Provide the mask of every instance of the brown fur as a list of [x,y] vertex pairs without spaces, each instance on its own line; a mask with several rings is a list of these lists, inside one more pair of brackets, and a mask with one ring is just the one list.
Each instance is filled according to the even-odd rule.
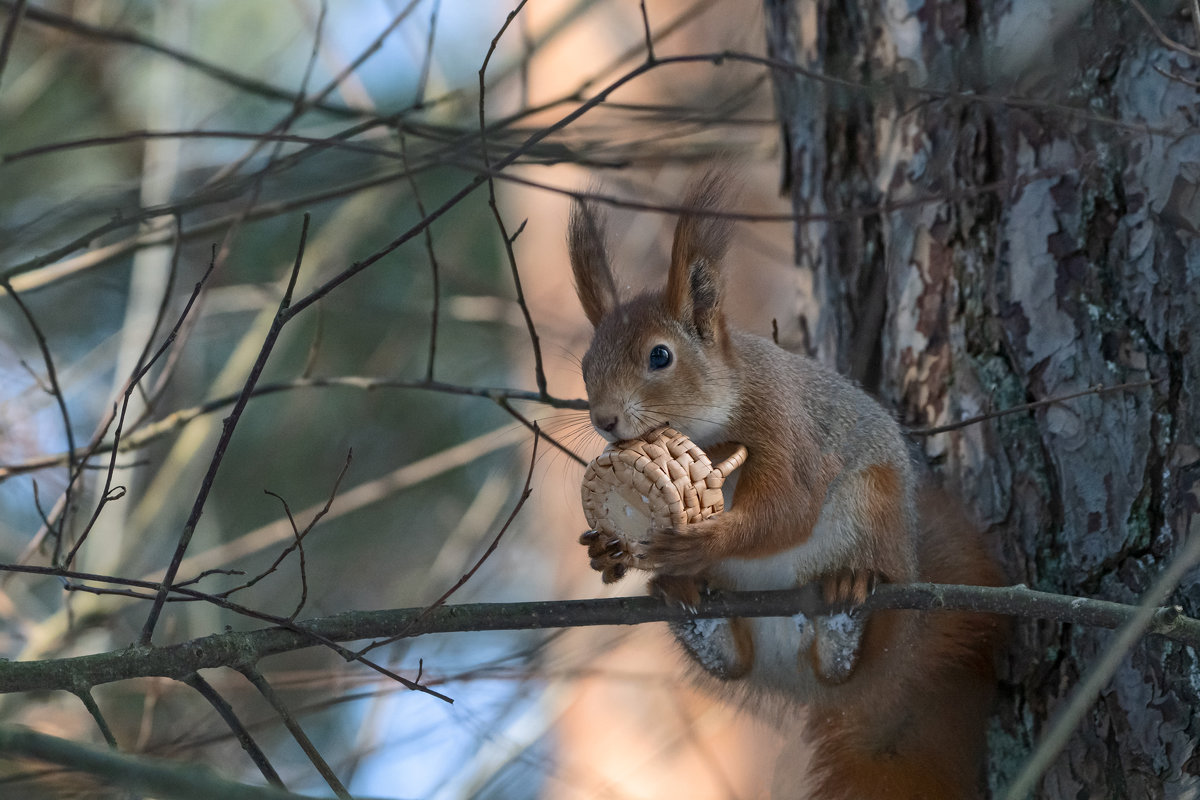
[[[898,425],[857,386],[814,361],[785,352],[769,341],[729,329],[722,313],[721,262],[729,243],[730,224],[713,216],[728,179],[712,172],[693,184],[675,234],[666,289],[619,301],[596,212],[581,204],[573,211],[570,229],[571,259],[581,303],[596,332],[583,364],[594,426],[611,440],[632,439],[668,422],[706,448],[732,441],[748,447],[731,506],[710,520],[652,534],[639,552],[626,552],[594,537],[586,539],[593,566],[608,575],[639,567],[655,571],[651,590],[671,600],[694,605],[704,586],[769,589],[818,582],[831,603],[860,603],[877,582],[933,581],[994,586],[1000,579],[977,534],[952,512],[949,500],[925,493],[917,504],[916,481]],[[865,798],[964,799],[977,794],[986,719],[995,680],[991,663],[1003,628],[993,617],[957,612],[882,611],[867,619],[857,649],[836,650],[843,630],[809,621],[733,620],[731,647],[699,648],[721,660],[704,668],[726,686],[785,696],[810,708],[808,736],[814,750],[813,799],[838,800]],[[668,347],[673,359],[665,366],[651,364],[648,355],[658,346]],[[829,664],[822,664],[822,644],[835,648]],[[675,634],[688,648],[689,631],[682,625]]]
[[[979,797],[986,724],[996,683],[994,657],[1007,632],[1006,620],[998,615],[953,611],[889,611],[876,614],[870,619],[858,670],[838,702],[814,705],[807,735],[814,748],[812,797],[828,800],[865,800],[878,797],[900,800],[960,800]],[[953,498],[928,488],[921,493],[920,581],[991,586],[1003,583],[1001,574]],[[907,658],[888,660],[900,617],[916,618],[918,627]]]

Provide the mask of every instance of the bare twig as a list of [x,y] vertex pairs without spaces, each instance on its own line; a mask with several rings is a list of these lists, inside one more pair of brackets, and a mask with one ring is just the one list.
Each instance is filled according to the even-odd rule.
[[1180,83],[1195,89],[1200,89],[1200,81],[1185,78],[1168,72],[1156,64],[1150,64],[1151,68],[1156,72],[1169,80]]
[[442,0],[433,0],[427,30],[426,47],[418,80],[417,88],[412,107],[417,110],[424,106],[426,91],[431,69],[438,17]]
[[[52,395],[58,407],[63,425],[68,454],[66,459],[67,477],[61,504],[63,510],[58,523],[58,528],[54,535],[55,540],[52,561],[57,564],[61,556],[71,504],[72,491],[76,478],[75,462],[74,455],[76,451],[74,432],[62,387],[59,383],[52,356],[45,337],[35,317],[19,295],[14,290],[11,284],[6,279],[2,284],[25,318],[35,338],[43,358]],[[51,521],[43,515],[48,530]]]
[[[386,39],[412,12],[421,0],[411,0],[408,4],[394,16],[392,20],[361,53],[310,98],[305,98],[303,87],[297,96],[290,112],[271,128],[273,132],[288,130],[313,104],[322,101],[337,88],[380,48]],[[240,169],[263,145],[259,142],[240,158],[220,170],[209,180],[210,185],[219,182]],[[319,23],[314,45],[314,60],[321,33]],[[265,177],[266,169],[259,174]],[[325,18],[322,12],[321,22]]]
[[261,573],[245,583],[232,589],[219,593],[219,597],[226,598],[237,592],[253,586],[270,574],[274,573],[291,552],[298,551],[300,564],[301,594],[297,607],[287,619],[293,620],[300,613],[307,599],[307,586],[305,560],[303,541],[316,525],[330,510],[341,484],[352,462],[352,451],[349,451],[343,466],[336,479],[326,503],[312,518],[302,531],[298,527],[286,500],[279,495],[270,491],[265,492],[280,501],[288,518],[294,537],[293,542],[278,555],[272,564]]
[[303,729],[274,689],[256,668],[250,665],[244,665],[237,668],[247,678],[270,704],[302,750],[337,797],[350,800],[351,796]]
[[184,130],[152,130],[138,129],[111,135],[85,137],[54,142],[0,155],[0,165],[9,164],[32,158],[58,154],[75,150],[128,144],[133,142],[178,139],[248,141],[260,143],[303,144],[321,150],[340,150],[389,159],[397,159],[396,153],[386,148],[332,137],[314,137],[274,130],[262,132],[253,131],[188,129]]
[[[1164,47],[1187,56],[1193,59],[1200,59],[1200,51],[1185,45],[1173,39],[1166,34],[1149,13],[1142,3],[1137,0],[1128,0],[1129,3],[1145,21],[1155,36]],[[1200,36],[1200,25],[1197,30]]]
[[[293,542],[280,556],[266,574],[272,571],[293,550],[298,553],[298,562],[300,586],[300,595],[295,608],[288,616],[288,620],[294,620],[306,604],[308,595],[307,568],[306,556],[303,545],[303,535],[298,529],[290,508],[282,496],[268,490],[264,490],[267,494],[276,498],[282,504],[293,533]],[[328,510],[328,503],[323,512]],[[305,532],[311,529],[311,524]]]
[[532,492],[531,483],[536,462],[540,431],[536,424],[533,427],[533,437],[529,467],[522,492],[509,515],[489,545],[468,571],[461,576],[454,584],[426,608],[424,612],[413,620],[408,627],[385,639],[372,643],[357,652],[364,654],[378,647],[391,643],[407,636],[409,630],[418,625],[435,610],[445,605],[446,601],[473,577],[486,560],[495,552],[502,538],[517,516]]
[[3,36],[0,40],[0,85],[2,85],[2,79],[8,60],[17,29],[26,11],[26,0],[17,0],[8,10],[8,20],[4,30]]
[[479,71],[479,101],[478,108],[480,151],[484,166],[489,173],[487,177],[489,204],[504,244],[516,295],[518,305],[522,312],[530,338],[535,366],[535,382],[541,395],[549,394],[537,332],[525,298],[513,247],[515,235],[509,236],[496,199],[494,178],[490,173],[491,165],[487,148],[486,133],[487,129],[485,108],[486,96],[486,78],[487,68],[499,42],[513,21],[521,12],[528,0],[521,0],[513,11],[509,13],[503,25],[492,39]]
[[229,416],[224,423],[222,433],[184,528],[180,535],[175,552],[165,574],[157,597],[147,618],[140,638],[143,644],[149,643],[179,567],[194,533],[229,443],[261,373],[283,327],[289,318],[287,314],[303,258],[310,218],[306,213],[303,220],[299,246],[286,289],[282,298],[274,321],[265,339],[257,359]]
[[907,429],[906,433],[911,436],[928,436],[953,431],[993,419],[1024,412],[1088,395],[1095,395],[1121,391],[1128,391],[1143,388],[1161,383],[1168,379],[1164,377],[1109,386],[1098,384],[1078,392],[1057,396],[975,416],[945,425],[925,428]]
[[232,707],[219,692],[197,673],[193,673],[180,679],[199,693],[214,709],[226,724],[239,743],[268,783],[281,789],[286,788],[280,776]]
[[[0,481],[26,471],[25,466],[29,466],[36,470],[65,463],[77,462],[78,466],[76,473],[91,467],[88,462],[91,457],[101,452],[116,453],[120,442],[120,433],[115,438],[113,444],[101,445],[115,417],[114,413],[109,413],[98,424],[86,448],[46,459],[37,459],[12,471],[0,465]],[[132,388],[138,384],[149,368],[173,342],[183,321],[188,315],[214,267],[215,259],[194,286],[192,293],[172,331],[156,353],[131,376],[126,384],[121,412],[122,422]],[[105,492],[85,530],[62,563],[67,568],[106,504],[111,500],[111,483],[115,467],[115,460],[110,459]],[[34,482],[35,502],[43,521],[43,528],[32,539],[21,558],[25,559],[39,548],[43,537],[52,527],[50,519],[60,513],[65,507],[66,496],[61,496],[49,518],[42,510],[37,497],[37,486]]]
[[654,47],[654,41],[648,16],[645,0],[640,0],[639,4],[643,28],[646,53],[646,62],[652,64],[656,62]]
[[[161,355],[163,348],[151,357],[151,350],[165,319],[174,294],[174,290],[178,275],[183,243],[182,219],[177,214],[174,218],[174,239],[171,256],[169,263],[167,279],[156,315],[143,347],[135,363],[133,373],[144,376],[148,370],[143,368],[149,363],[153,364]],[[144,406],[142,417],[150,415],[156,399],[140,385],[139,379],[135,384],[141,393]],[[200,290],[193,286],[193,292],[186,305],[181,319],[194,304]],[[209,268],[198,283],[201,287],[215,266],[214,260],[210,260]],[[174,340],[182,323],[180,318],[172,330],[169,339]]]
[[[123,428],[129,404],[133,393],[152,367],[171,346],[214,269],[215,261],[211,261],[206,271],[196,283],[190,296],[169,334],[153,355],[147,356],[163,317],[174,280],[175,267],[178,261],[178,241],[172,263],[171,276],[153,328],[144,348],[136,363],[134,372],[126,381],[114,431],[104,489],[90,520],[61,564],[69,568],[77,553],[84,543],[107,503],[124,496],[125,488],[120,486],[120,494],[116,493],[112,485],[116,467],[116,456],[120,448]],[[110,412],[97,428],[86,450],[79,459],[81,470],[96,452],[108,428],[112,423],[114,414]]]
[[[428,227],[424,232],[425,247],[430,267],[431,279],[431,291],[430,332],[428,356],[425,378],[427,382],[433,382],[436,356],[440,306],[440,270],[434,247],[432,228]],[[415,174],[411,171],[407,153],[406,136],[403,131],[397,130],[401,156],[415,204],[421,217],[427,216],[427,212],[421,197]],[[433,15],[436,15],[436,3]]]
[[112,730],[91,693],[90,689],[86,687],[81,687],[74,690],[74,694],[79,698],[96,724],[108,746],[114,750],[118,748],[117,740]]

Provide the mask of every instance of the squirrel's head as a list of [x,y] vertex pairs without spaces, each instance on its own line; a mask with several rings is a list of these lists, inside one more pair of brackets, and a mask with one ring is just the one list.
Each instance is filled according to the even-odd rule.
[[668,423],[703,446],[720,440],[735,402],[737,390],[728,333],[721,307],[722,292],[721,266],[730,236],[731,222],[717,214],[727,179],[723,172],[708,172],[690,186],[675,232],[666,288],[621,300],[609,262],[602,215],[595,205],[576,200],[572,208],[568,237],[570,258],[580,301],[596,332],[582,365],[594,427],[608,441],[630,440]]

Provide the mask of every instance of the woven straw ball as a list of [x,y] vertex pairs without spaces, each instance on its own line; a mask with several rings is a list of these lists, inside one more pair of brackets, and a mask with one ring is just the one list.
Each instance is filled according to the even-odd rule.
[[721,488],[727,478],[745,461],[747,450],[740,444],[730,457],[716,465],[712,464],[707,454],[686,436],[668,427],[651,432],[646,438],[611,444],[587,466],[581,488],[583,509],[589,526],[603,536],[620,538],[627,552],[636,553],[643,549],[650,531],[675,528],[707,519],[725,508]]

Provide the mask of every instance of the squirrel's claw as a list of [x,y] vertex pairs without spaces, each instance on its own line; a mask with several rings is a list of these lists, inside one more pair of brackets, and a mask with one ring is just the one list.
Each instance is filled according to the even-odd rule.
[[627,551],[627,544],[617,537],[602,538],[601,531],[589,530],[581,534],[578,541],[587,548],[590,568],[601,573],[603,583],[613,583],[622,579],[631,567],[635,567],[635,560],[639,555]]
[[681,607],[693,614],[700,600],[702,585],[701,579],[694,576],[657,574],[650,580],[649,585],[650,594],[662,600],[668,604]]
[[822,594],[827,606],[851,606],[861,604],[872,594],[879,583],[883,582],[881,576],[873,571],[844,570],[822,579]]

